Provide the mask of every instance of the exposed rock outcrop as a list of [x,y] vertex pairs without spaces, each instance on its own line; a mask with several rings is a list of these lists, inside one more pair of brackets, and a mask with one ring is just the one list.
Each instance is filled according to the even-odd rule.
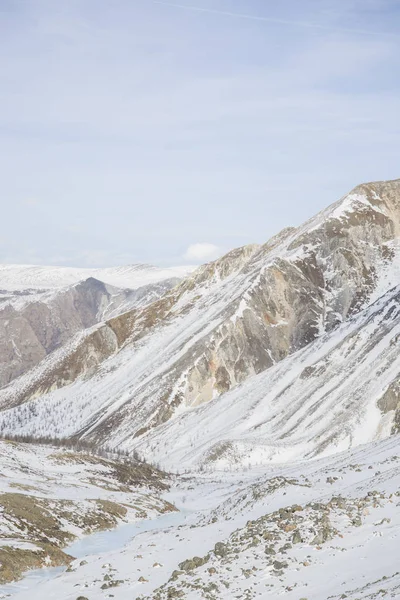
[[49,298],[28,302],[19,309],[8,303],[0,310],[0,387],[5,385],[40,362],[47,355],[61,346],[77,332],[92,326],[102,318],[103,312],[110,301],[111,292],[104,283],[91,278],[72,287],[55,294]]
[[[178,283],[178,279],[174,278],[133,290],[120,290],[93,278],[90,278],[75,285],[50,292],[44,292],[31,295],[18,292],[10,295],[0,303],[0,388],[37,365],[47,356],[67,343],[76,334],[98,323],[103,322],[105,318],[120,314],[137,306],[144,306],[158,299]],[[93,355],[93,344],[99,341],[98,333],[95,340],[90,335],[87,339],[88,347],[80,353],[72,353],[79,361],[72,370],[70,377],[59,376],[59,371],[54,373],[53,379],[61,385],[74,381],[81,373],[110,355],[108,350],[99,354],[96,360]],[[72,356],[67,362],[72,367],[73,361]]]

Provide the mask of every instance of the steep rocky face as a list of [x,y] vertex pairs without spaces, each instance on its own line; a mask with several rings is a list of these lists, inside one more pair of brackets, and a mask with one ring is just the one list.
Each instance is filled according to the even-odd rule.
[[[77,333],[89,328],[110,316],[117,315],[136,306],[143,306],[154,301],[177,284],[179,280],[174,278],[145,286],[136,290],[122,290],[115,288],[93,278],[90,278],[72,286],[51,292],[45,291],[29,294],[26,290],[5,294],[0,305],[0,388],[40,363],[49,354],[62,347]],[[93,339],[87,343],[91,346],[79,356],[79,365],[87,370],[92,364]],[[98,342],[96,355],[100,361],[109,355],[109,335],[104,350]],[[59,378],[62,382],[73,380],[75,370],[71,369],[71,379]],[[94,338],[99,342],[98,333]],[[54,374],[56,381],[58,376]]]
[[[360,185],[350,194],[297,229],[287,229],[261,247],[252,246],[236,250],[214,263],[203,267],[158,301],[143,309],[134,310],[108,321],[102,328],[116,335],[118,351],[98,368],[98,372],[85,384],[72,385],[63,397],[67,403],[78,403],[84,385],[86,401],[93,407],[88,416],[75,425],[75,430],[100,440],[109,438],[112,432],[113,442],[117,445],[134,436],[140,436],[169,419],[180,408],[206,403],[258,373],[265,371],[289,355],[308,345],[323,333],[329,332],[367,306],[392,286],[399,255],[397,245],[400,227],[400,181]],[[33,383],[40,380],[40,392],[61,387],[75,380],[57,379],[49,361],[44,361],[43,369],[27,382],[23,379],[0,394],[3,407],[26,401],[38,392]],[[73,369],[74,376],[88,375],[86,367],[80,365]],[[60,399],[60,394],[50,395],[44,398],[49,407]],[[88,340],[81,338],[82,355]]]
[[261,248],[248,262],[242,272],[248,274],[249,284],[246,290],[226,308],[226,315],[197,357],[197,363],[190,368],[186,378],[184,394],[191,404],[201,403],[243,381],[250,375],[263,371],[286,356],[308,344],[324,331],[330,331],[343,321],[367,305],[379,292],[380,272],[390,267],[398,259],[395,242],[399,234],[400,218],[400,182],[361,185],[347,197],[296,231],[287,231],[279,238]]
[[223,469],[227,467],[253,465],[269,461],[282,462],[313,457],[322,453],[331,453],[387,436],[398,431],[400,408],[400,356],[398,350],[400,335],[400,286],[396,287],[371,305],[339,326],[336,330],[326,333],[266,371],[195,410],[183,412],[160,427],[150,430],[139,440],[126,440],[126,447],[136,447],[143,456],[150,456],[168,470],[174,464],[184,468]]
[[[399,371],[393,380],[386,389],[382,396],[378,399],[377,405],[384,415],[387,415],[392,417],[390,422],[392,426],[391,431],[392,434],[396,434],[400,433],[400,366]],[[397,342],[396,338],[395,342]]]
[[80,330],[90,327],[100,320],[104,310],[110,301],[111,293],[104,283],[91,278],[86,281],[47,298],[27,303],[19,309],[8,302],[0,311],[0,386],[4,385],[16,377],[30,369],[51,352],[62,345]]

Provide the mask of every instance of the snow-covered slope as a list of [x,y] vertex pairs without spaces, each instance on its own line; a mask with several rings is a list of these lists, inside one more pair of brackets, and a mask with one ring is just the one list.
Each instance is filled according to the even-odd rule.
[[329,454],[373,440],[383,438],[400,429],[400,285],[366,309],[348,320],[333,332],[326,334],[274,366],[207,404],[185,412],[145,435],[137,447],[141,453],[168,468],[179,468],[220,470],[313,457],[319,454]]
[[[119,505],[131,500],[156,511],[171,508],[167,501],[182,510],[177,519],[143,530],[131,540],[116,532],[121,544],[73,560],[67,572],[0,590],[18,600],[77,598],[99,600],[109,594],[117,600],[219,599],[287,598],[291,600],[320,600],[398,598],[400,593],[400,578],[398,569],[400,476],[400,181],[365,184],[297,229],[287,229],[264,245],[240,248],[193,273],[153,303],[108,318],[78,333],[27,373],[0,390],[0,433],[80,439],[134,453],[175,473],[171,490],[122,490],[115,479],[116,465],[50,454],[32,449],[33,460],[17,445],[4,454],[0,501],[4,525],[0,532],[0,565],[11,564],[8,547],[17,555],[48,559],[38,546],[47,528],[20,533],[13,530],[16,505],[19,511],[22,500],[10,491],[16,486],[35,508],[29,519],[49,508],[57,520],[56,535],[82,534],[82,513],[93,510],[93,486],[104,484],[104,498]],[[71,480],[77,485],[77,500],[66,510]],[[59,561],[60,544],[53,542],[52,560]],[[112,503],[102,504],[100,514],[111,513]],[[58,476],[62,482],[56,494],[52,486]],[[127,506],[126,519],[134,514]]]
[[[400,538],[400,439],[396,437],[319,460],[251,469],[235,473],[208,474],[180,476],[165,497],[182,511],[175,525],[170,522],[129,539],[121,537],[120,545],[98,551],[92,550],[73,561],[67,572],[33,578],[3,589],[15,600],[104,599],[108,594],[117,600],[169,600],[175,598],[194,600],[220,600],[264,598],[274,600],[282,596],[291,600],[321,600],[398,598],[400,589],[398,554]],[[87,477],[87,465],[82,465],[82,476],[66,464],[62,466],[61,488],[58,496],[64,497],[66,486],[76,477],[80,496],[80,482]],[[51,476],[56,471],[51,464]]]
[[[178,413],[175,418],[145,433],[139,440],[130,435],[132,425],[127,421],[121,425],[116,423],[108,438],[111,444],[132,451],[135,447],[147,460],[159,462],[163,468],[173,470],[178,468],[222,470],[266,463],[312,457],[320,453],[331,453],[375,439],[386,437],[400,426],[400,287],[397,287],[360,313],[351,318],[333,332],[324,335],[259,375],[254,376],[230,391],[199,407]],[[53,436],[72,435],[76,432],[76,419],[91,420],[94,403],[102,392],[101,383],[109,384],[109,376],[102,370],[91,383],[99,385],[88,394],[85,382],[77,386],[75,394],[68,388],[0,414],[0,429],[7,433],[15,431],[40,435],[48,434]],[[120,376],[124,371],[117,369],[114,376]],[[112,403],[108,410],[116,409]]]
[[[267,422],[273,413],[275,381],[283,376],[281,370],[293,365],[289,381],[296,379],[304,353],[310,352],[310,366],[319,361],[310,344],[324,334],[325,353],[337,346],[336,356],[341,360],[346,327],[358,328],[353,337],[354,385],[361,386],[360,380],[370,372],[361,373],[357,351],[379,372],[381,361],[387,371],[385,379],[380,372],[377,387],[370,386],[364,400],[340,405],[342,421],[351,416],[351,433],[346,430],[346,444],[361,441],[356,434],[357,422],[371,413],[374,422],[363,439],[375,437],[381,414],[375,404],[389,383],[395,384],[395,352],[385,361],[381,356],[397,329],[396,296],[379,299],[388,288],[393,286],[399,263],[398,242],[400,230],[400,181],[361,185],[340,201],[297,229],[286,230],[261,247],[251,246],[233,251],[221,259],[201,268],[157,302],[147,307],[128,312],[88,331],[59,352],[54,353],[37,368],[0,392],[0,402],[3,408],[16,407],[2,413],[1,421],[4,431],[15,429],[43,434],[44,429],[54,435],[76,434],[129,449],[142,443],[139,438],[150,434],[149,452],[156,448],[149,431],[195,406],[222,398],[221,411],[233,401],[242,405],[239,418],[249,413],[264,434],[271,431],[269,423],[263,430],[257,419],[257,408],[261,406]],[[326,379],[319,379],[316,386],[327,386],[326,397],[304,405],[300,401],[291,421],[298,437],[297,426],[320,405],[331,411],[332,443],[336,443],[340,420],[335,420],[335,386],[340,384],[327,369]],[[256,392],[254,411],[248,410],[250,391],[238,387],[229,397],[226,392],[247,380],[258,389],[260,379],[252,377],[265,371],[262,385],[273,394]],[[324,433],[309,424],[310,433],[321,434],[323,441],[316,438],[307,452],[322,450],[329,442],[329,426]],[[307,400],[312,382],[303,375],[302,399]],[[376,314],[378,333],[370,323],[368,307]],[[278,426],[270,443],[282,445]],[[280,404],[280,410],[297,395],[298,391]],[[18,408],[19,404],[37,396],[41,398]],[[293,435],[276,416],[286,436]],[[215,431],[208,443],[214,444],[219,433]],[[264,460],[276,452],[266,448]],[[207,431],[198,434],[206,440]],[[303,448],[298,439],[294,446]],[[365,346],[356,345],[365,339]],[[389,425],[381,431],[388,433]]]
[[[132,309],[150,304],[161,297],[181,280],[175,276],[186,274],[191,268],[160,269],[144,265],[137,265],[108,269],[98,269],[94,270],[12,265],[0,265],[0,388],[36,365],[51,352],[61,347],[77,333],[100,322]],[[114,281],[119,287],[109,284]]]
[[160,491],[167,489],[168,481],[165,475],[146,464],[113,456],[107,458],[83,451],[75,451],[59,448],[16,443],[11,441],[0,441],[0,461],[1,467],[0,490],[0,598],[4,597],[1,592],[1,584],[20,577],[25,570],[42,566],[68,565],[71,559],[62,549],[75,538],[125,523],[155,517],[162,513],[174,511],[174,507],[160,497]]

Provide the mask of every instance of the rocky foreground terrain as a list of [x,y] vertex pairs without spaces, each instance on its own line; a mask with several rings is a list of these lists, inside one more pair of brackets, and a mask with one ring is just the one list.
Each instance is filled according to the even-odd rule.
[[[88,464],[82,457],[83,473],[79,472],[77,459],[51,456],[50,478],[55,472],[62,473],[62,485],[57,497],[74,499],[81,509],[73,518],[74,532],[81,536],[83,524],[96,528],[105,519],[126,520],[140,518],[142,509],[153,518],[153,526],[127,538],[120,527],[120,543],[106,548],[88,548],[88,553],[60,561],[70,564],[65,570],[45,571],[42,575],[0,588],[0,597],[11,597],[16,600],[38,599],[61,600],[102,600],[106,598],[146,600],[181,598],[217,600],[221,598],[277,598],[283,596],[295,600],[359,599],[398,598],[400,593],[400,570],[398,564],[398,550],[400,539],[400,442],[397,436],[323,459],[233,472],[179,475],[169,480],[170,490],[140,488],[133,494],[121,489],[118,477],[107,484],[92,479],[96,464]],[[50,500],[55,488],[36,474],[34,484],[42,489],[25,491],[36,505],[46,492]],[[67,510],[58,498],[54,503],[53,518],[64,523]],[[112,511],[99,508],[99,496],[116,503]],[[19,454],[43,457],[43,450],[30,450],[18,447]],[[42,556],[42,540],[29,549],[32,555]],[[51,553],[47,565],[60,564],[58,555]],[[180,510],[157,517],[157,512],[170,510],[171,504]],[[65,526],[57,535],[68,535],[72,527]],[[14,483],[21,481],[21,474],[14,473]],[[41,524],[43,535],[50,535]],[[103,473],[110,467],[99,466]],[[81,485],[89,480],[90,488]],[[121,506],[127,510],[121,517]],[[19,544],[19,554],[25,551]],[[70,487],[74,479],[75,491]]]
[[[177,281],[166,278],[134,290],[116,286],[110,275],[57,284],[58,273],[30,270],[32,293],[17,288],[4,293],[0,337],[3,385],[0,389],[0,436],[13,440],[0,444],[2,455],[0,552],[1,598],[89,600],[112,597],[122,600],[161,600],[173,598],[276,598],[282,595],[298,600],[400,598],[399,537],[400,507],[400,184],[399,180],[364,184],[298,228],[288,228],[263,245],[252,245],[234,250]],[[18,583],[5,583],[21,576],[25,569],[45,565],[59,568],[29,575]],[[30,327],[43,349],[37,355],[24,347]],[[103,533],[102,543],[91,544],[93,532],[117,526],[114,533]],[[51,324],[44,318],[42,310],[51,312]],[[70,544],[84,536],[80,546]]]
[[160,498],[160,492],[169,488],[166,475],[147,465],[118,457],[109,458],[86,451],[79,451],[1,441],[0,447],[1,474],[0,483],[0,585],[19,578],[27,570],[52,565],[68,565],[72,559],[63,549],[76,538],[116,526],[125,522],[132,522],[176,510],[171,504]]

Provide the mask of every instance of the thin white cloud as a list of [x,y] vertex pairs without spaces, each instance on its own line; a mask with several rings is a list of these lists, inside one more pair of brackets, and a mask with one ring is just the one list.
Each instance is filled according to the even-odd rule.
[[27,205],[25,206],[35,207],[39,206],[39,202],[36,198],[32,197],[28,197],[22,200],[22,204]]
[[161,0],[153,0],[154,4],[180,9],[202,13],[218,15],[241,19],[257,21],[278,25],[292,26],[304,28],[318,29],[325,31],[332,31],[356,34],[378,36],[394,36],[390,32],[338,27],[334,26],[326,25],[317,22],[309,21],[291,20],[272,17],[266,17],[259,15],[253,15],[245,13],[240,13],[200,7],[169,2],[165,2]]
[[216,259],[221,253],[220,247],[210,243],[197,243],[189,246],[185,254],[184,258],[189,261],[200,262],[204,262]]

